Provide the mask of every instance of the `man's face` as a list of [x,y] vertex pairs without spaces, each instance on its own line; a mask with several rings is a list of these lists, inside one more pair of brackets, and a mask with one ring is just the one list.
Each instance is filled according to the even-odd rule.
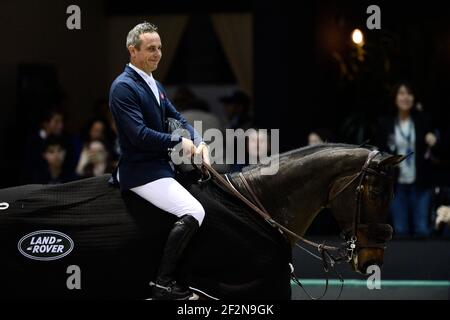
[[150,73],[157,69],[160,60],[162,55],[162,50],[161,40],[157,32],[153,32],[151,33],[145,33],[140,35],[141,43],[139,48],[131,46],[129,48],[131,59],[132,64],[139,68],[147,73]]
[[43,156],[44,158],[47,162],[50,167],[61,167],[64,161],[65,157],[65,150],[58,145],[50,145],[44,153]]

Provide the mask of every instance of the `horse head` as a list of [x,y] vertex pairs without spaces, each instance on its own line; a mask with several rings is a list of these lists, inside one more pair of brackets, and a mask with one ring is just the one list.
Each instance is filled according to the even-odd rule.
[[[348,259],[354,270],[363,274],[367,273],[367,268],[372,265],[382,266],[384,258],[385,243],[392,238],[393,229],[388,223],[389,205],[394,193],[394,167],[404,160],[406,156],[393,155],[372,151],[360,171],[353,175],[340,177],[334,182],[330,191],[330,199],[335,198],[330,203],[330,208],[339,224],[342,231],[342,236],[349,245],[350,254]],[[340,195],[336,193],[342,191]]]
[[[388,223],[389,204],[393,197],[394,183],[394,167],[406,158],[403,156],[395,156],[367,148],[344,144],[324,144],[291,151],[280,155],[274,160],[279,160],[279,171],[271,176],[262,175],[261,166],[249,167],[243,174],[254,193],[273,220],[284,228],[292,246],[303,236],[319,212],[324,208],[330,208],[342,231],[342,235],[346,240],[346,252],[342,256],[351,263],[355,271],[365,273],[369,265],[381,266],[383,262],[385,243],[392,238],[393,229]],[[233,186],[248,196],[247,190],[236,174],[231,175]]]

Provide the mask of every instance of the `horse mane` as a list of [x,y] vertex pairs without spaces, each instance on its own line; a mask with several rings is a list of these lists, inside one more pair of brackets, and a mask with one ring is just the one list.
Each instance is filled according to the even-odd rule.
[[[374,147],[366,144],[361,145],[357,145],[341,143],[325,143],[307,146],[291,150],[280,154],[276,154],[269,157],[272,162],[276,157],[282,163],[302,158],[327,149],[333,149],[342,148],[353,149],[362,148],[372,150]],[[266,166],[266,164],[252,164],[242,168],[242,172],[246,172]]]

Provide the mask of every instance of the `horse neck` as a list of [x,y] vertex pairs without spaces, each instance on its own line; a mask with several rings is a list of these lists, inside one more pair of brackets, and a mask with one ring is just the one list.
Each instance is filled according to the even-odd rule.
[[[242,173],[259,199],[274,220],[298,234],[303,236],[321,209],[327,205],[329,192],[335,181],[341,177],[353,174],[360,170],[366,158],[369,151],[365,149],[352,149],[325,150],[297,159],[280,159],[280,166],[278,172],[274,175],[261,175],[258,167]],[[235,175],[233,179],[233,183],[239,191],[251,200],[242,181]]]

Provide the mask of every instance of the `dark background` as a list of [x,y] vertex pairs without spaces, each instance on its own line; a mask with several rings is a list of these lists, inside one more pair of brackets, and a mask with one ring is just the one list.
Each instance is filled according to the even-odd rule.
[[[125,1],[17,1],[7,0],[0,3],[0,31],[2,42],[0,57],[0,85],[1,91],[0,110],[0,187],[15,185],[25,136],[36,128],[36,118],[41,108],[54,104],[62,105],[66,112],[66,128],[69,133],[77,133],[90,116],[94,102],[108,97],[108,90],[115,73],[111,66],[111,52],[124,48],[108,48],[108,39],[117,36],[112,33],[111,19],[120,16],[181,14],[189,14],[190,18],[164,84],[170,85],[204,83],[219,84],[236,84],[236,80],[218,40],[207,26],[209,13],[245,12],[253,14],[253,31],[254,109],[256,125],[263,128],[280,128],[280,152],[306,145],[308,131],[318,128],[328,128],[334,132],[336,141],[356,143],[371,136],[371,129],[374,119],[392,110],[388,91],[397,80],[406,78],[416,85],[418,99],[432,116],[437,127],[445,131],[448,126],[448,119],[445,115],[450,102],[450,30],[449,23],[450,11],[439,1],[278,1],[185,1],[181,0]],[[66,27],[66,9],[71,3],[80,6],[82,14],[82,30],[69,31]],[[365,60],[358,63],[350,37],[353,28],[360,28],[366,37]],[[365,8],[376,3],[381,9],[381,30],[368,30],[365,25],[368,15]],[[349,126],[345,127],[346,122],[362,124],[363,134],[359,136]],[[349,71],[345,73],[335,57],[340,57]]]

